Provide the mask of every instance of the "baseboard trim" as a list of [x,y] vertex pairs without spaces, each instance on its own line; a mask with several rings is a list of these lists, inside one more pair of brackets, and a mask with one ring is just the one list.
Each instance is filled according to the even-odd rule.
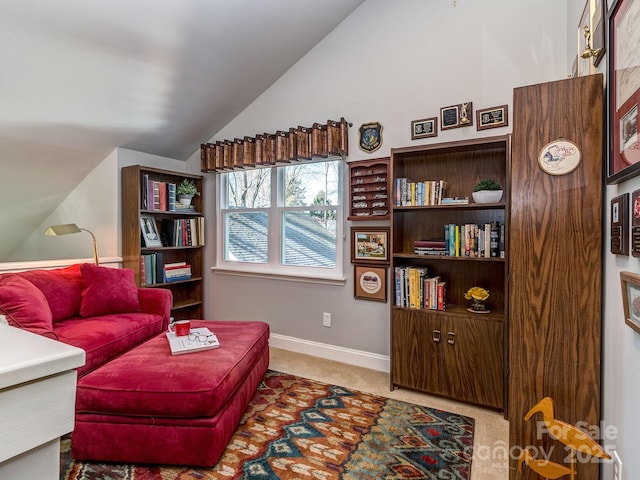
[[283,335],[272,333],[270,336],[270,345],[274,347],[290,351],[314,356],[335,361],[388,373],[390,370],[390,359],[388,356],[316,342]]

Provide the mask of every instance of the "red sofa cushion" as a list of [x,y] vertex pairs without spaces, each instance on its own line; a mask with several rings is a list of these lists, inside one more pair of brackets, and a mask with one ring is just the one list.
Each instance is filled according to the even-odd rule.
[[54,339],[58,339],[52,329],[52,314],[44,294],[32,283],[17,274],[0,275],[0,313],[6,316],[10,325]]
[[149,338],[153,337],[164,330],[164,321],[161,315],[145,313],[120,313],[118,314],[101,316],[90,318],[75,318],[53,324],[54,332],[60,341],[83,349],[86,353],[86,361],[85,365],[77,369],[79,378],[92,370]]
[[269,325],[262,322],[242,322],[192,321],[192,327],[206,326],[216,334],[220,342],[220,348],[176,356],[171,355],[167,339],[164,333],[135,348],[78,380],[76,408],[77,412],[86,412],[136,416],[155,416],[176,418],[211,417],[222,409],[255,365],[261,354],[268,345]]
[[80,317],[90,317],[121,313],[128,313],[141,311],[133,270],[102,267],[90,264],[83,264],[81,268],[82,276],[82,289],[80,311]]
[[80,265],[77,264],[64,268],[49,270],[36,270],[21,272],[19,275],[34,284],[44,295],[51,311],[53,323],[69,318],[77,317],[80,307],[82,283]]

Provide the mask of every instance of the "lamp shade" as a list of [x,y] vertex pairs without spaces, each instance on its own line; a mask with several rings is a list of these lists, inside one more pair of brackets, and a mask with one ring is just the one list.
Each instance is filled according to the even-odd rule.
[[72,223],[68,224],[53,225],[48,227],[44,233],[44,235],[49,236],[60,236],[69,234],[80,233],[81,231],[85,231],[91,235],[93,243],[94,259],[96,265],[99,265],[99,261],[97,249],[97,242],[94,234],[90,231],[84,228],[79,228],[76,224]]
[[44,234],[48,236],[58,236],[75,233],[79,233],[82,231],[77,225],[72,223],[73,224],[65,224],[49,226]]

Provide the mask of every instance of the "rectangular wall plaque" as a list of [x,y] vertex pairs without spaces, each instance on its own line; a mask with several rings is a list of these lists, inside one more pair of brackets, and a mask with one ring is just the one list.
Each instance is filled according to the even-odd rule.
[[441,130],[461,127],[472,126],[473,124],[473,106],[472,102],[467,102],[459,104],[440,108],[440,120]]
[[611,200],[611,238],[610,249],[612,254],[629,255],[629,214],[628,210],[629,200],[629,193],[624,194],[616,197]]
[[640,257],[640,189],[632,192],[631,199],[631,247],[631,252],[633,257]]

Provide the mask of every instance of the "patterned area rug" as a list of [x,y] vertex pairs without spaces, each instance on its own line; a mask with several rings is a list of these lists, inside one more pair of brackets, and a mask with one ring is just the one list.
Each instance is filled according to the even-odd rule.
[[74,462],[70,456],[70,439],[64,438],[61,445],[61,480],[134,480],[253,479],[267,480],[284,479],[335,480],[470,479],[474,420],[467,417],[381,397],[273,371],[268,371],[231,441],[218,464],[211,469],[168,466],[148,466],[101,464],[89,462]]

